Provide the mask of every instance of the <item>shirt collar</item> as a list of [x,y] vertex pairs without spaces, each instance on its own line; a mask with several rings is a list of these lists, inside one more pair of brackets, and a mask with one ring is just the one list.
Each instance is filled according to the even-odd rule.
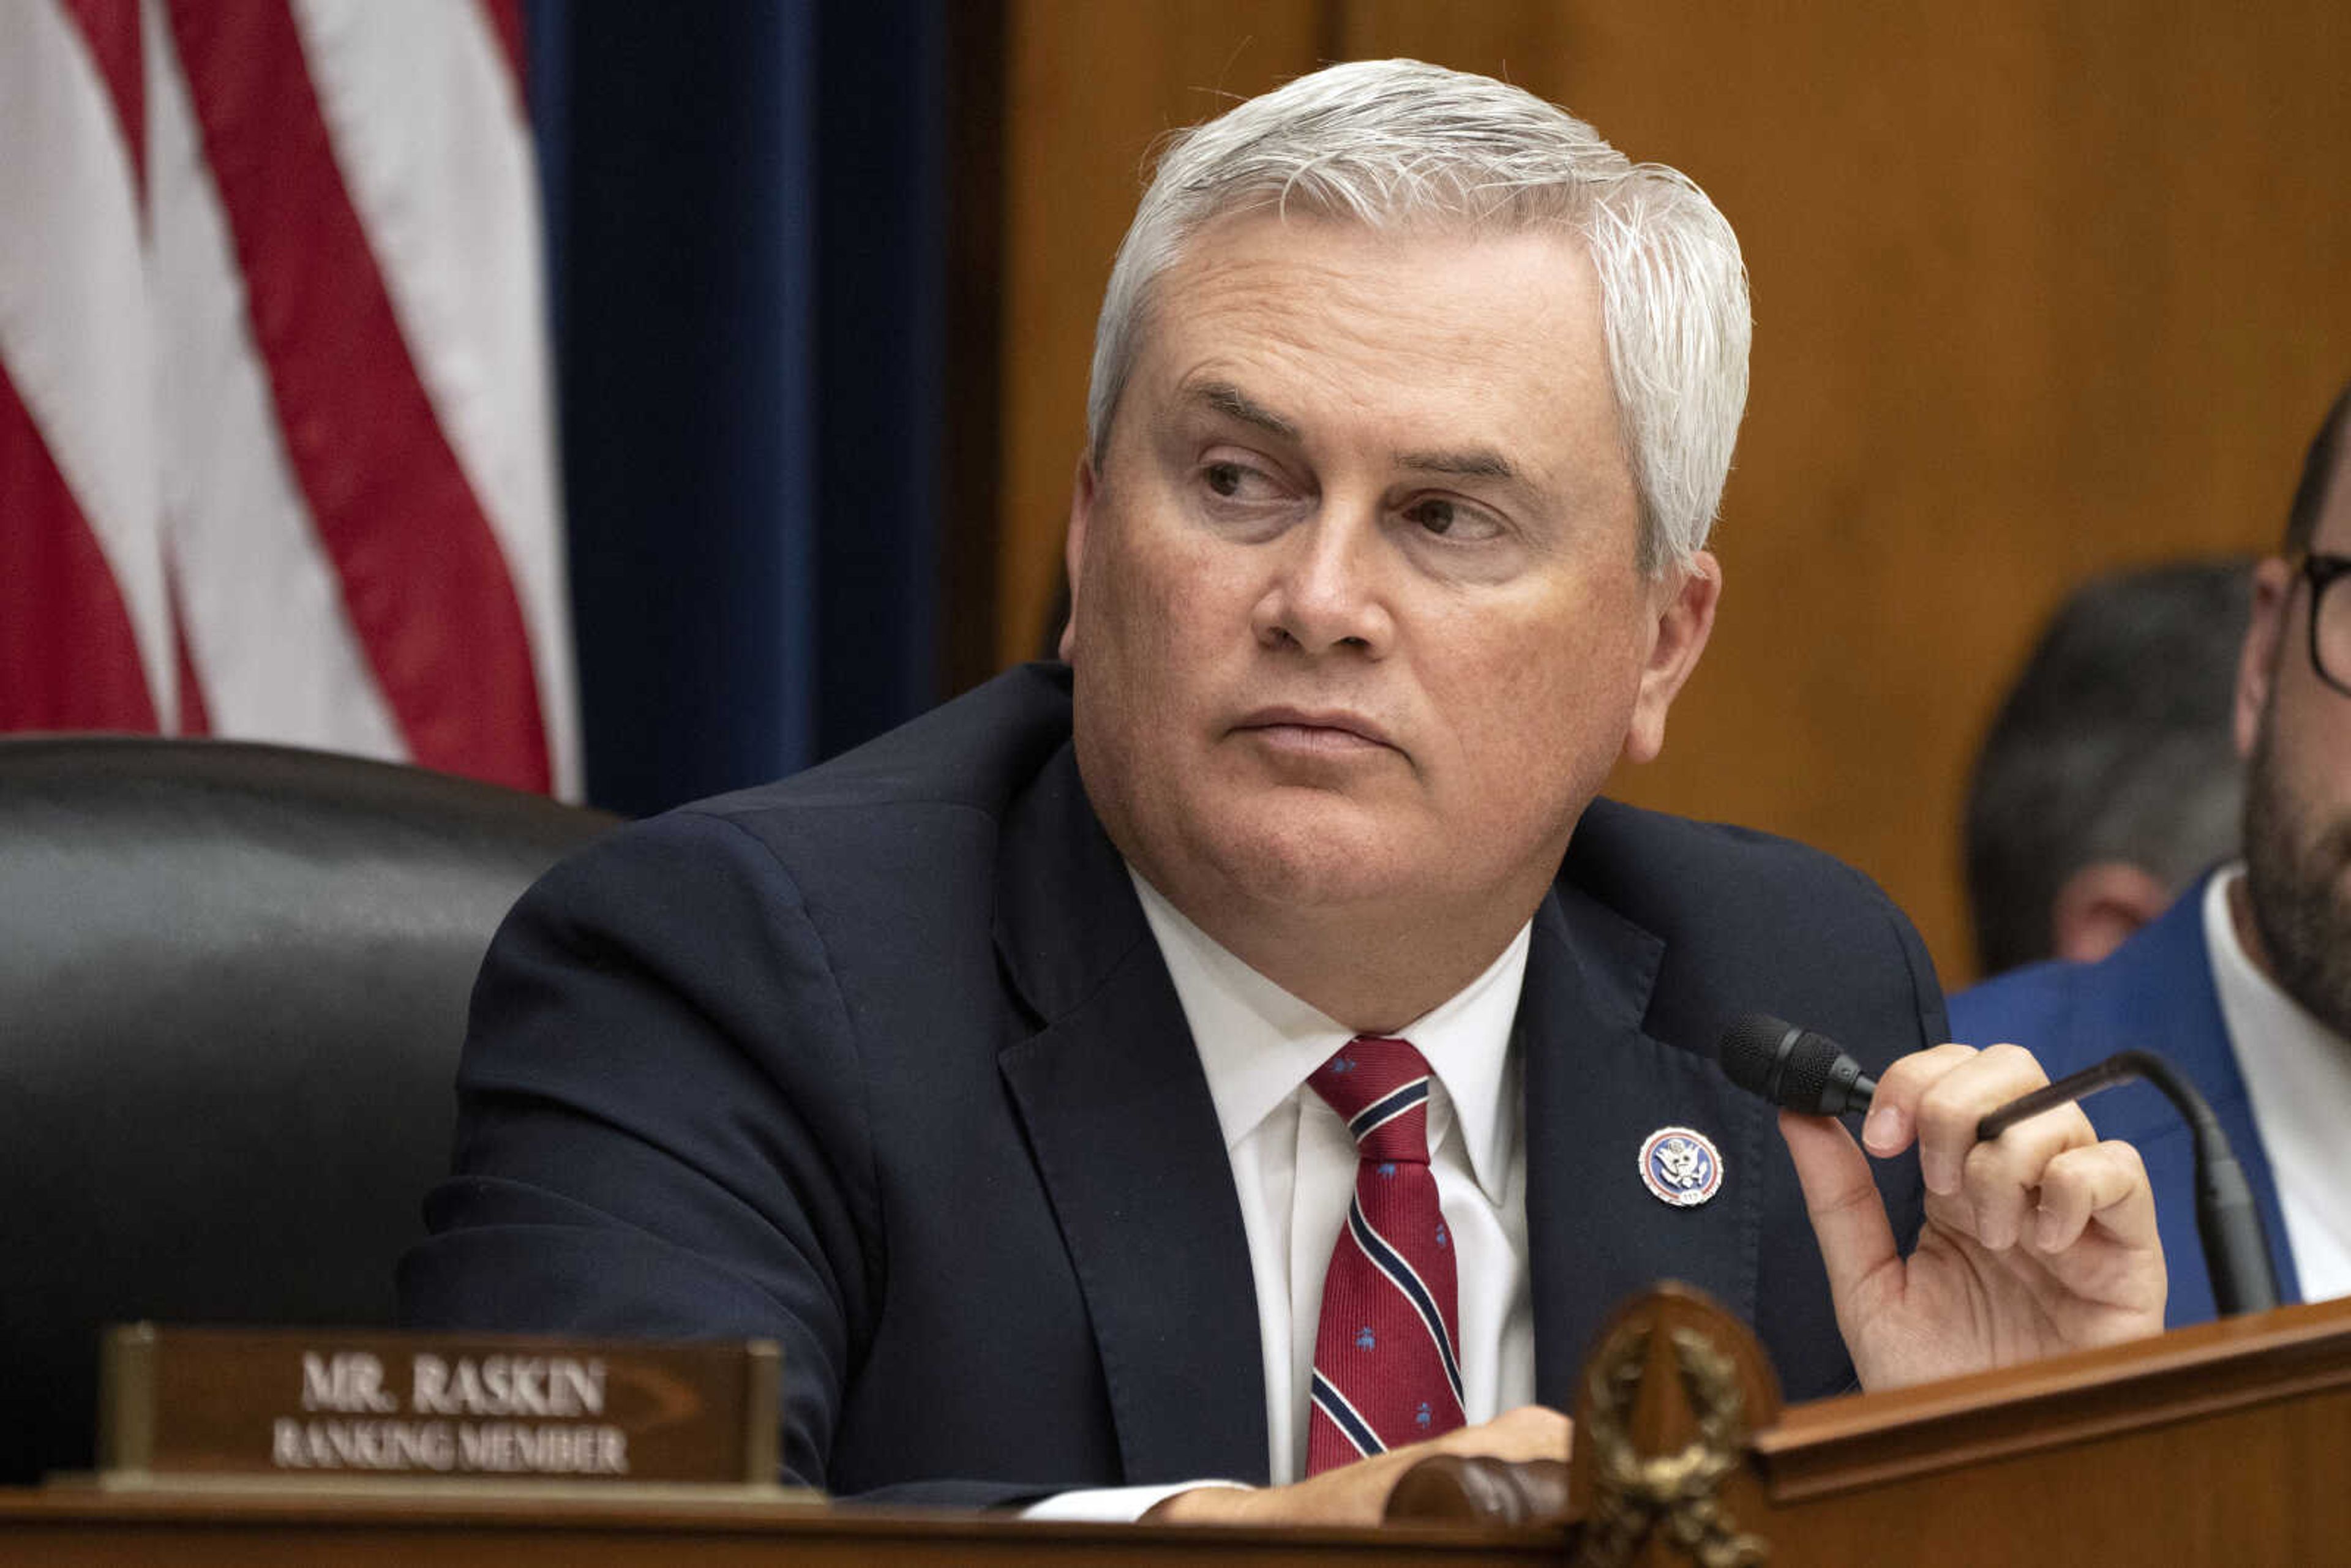
[[[1302,1087],[1308,1076],[1352,1037],[1353,1032],[1250,967],[1208,936],[1130,867],[1138,897],[1170,975],[1205,1071],[1228,1153]],[[1504,1089],[1511,1034],[1531,946],[1531,920],[1489,966],[1463,989],[1401,1030],[1428,1063],[1443,1094],[1432,1097],[1429,1125],[1432,1146],[1444,1135],[1447,1114],[1458,1117],[1473,1174],[1490,1201],[1504,1202],[1508,1127]]]

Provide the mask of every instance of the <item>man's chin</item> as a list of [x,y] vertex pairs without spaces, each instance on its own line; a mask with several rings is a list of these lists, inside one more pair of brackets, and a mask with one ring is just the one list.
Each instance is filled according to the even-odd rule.
[[[1305,810],[1270,801],[1259,810],[1232,811],[1222,823],[1209,824],[1208,858],[1233,890],[1250,902],[1271,906],[1332,908],[1378,903],[1414,884],[1398,852],[1408,835],[1373,814],[1337,805]],[[1417,885],[1429,886],[1425,872]]]
[[2351,1040],[2351,868],[2337,866],[2333,875],[2275,876],[2253,888],[2256,917],[2280,986],[2308,1011],[2339,1036]]

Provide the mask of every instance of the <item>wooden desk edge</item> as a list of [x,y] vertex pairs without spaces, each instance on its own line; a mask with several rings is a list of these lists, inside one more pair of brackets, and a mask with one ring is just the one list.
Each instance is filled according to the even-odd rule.
[[1911,1388],[1788,1406],[1776,1425],[1754,1437],[1751,1452],[1774,1502],[1795,1501],[2066,1445],[2131,1428],[2162,1424],[2351,1385],[2351,1300],[2277,1311],[2179,1330],[2161,1337]]
[[831,1503],[817,1494],[776,1488],[415,1482],[235,1482],[104,1484],[75,1477],[36,1489],[0,1488],[0,1538],[17,1528],[141,1524],[266,1528],[290,1525],[360,1530],[389,1524],[498,1533],[590,1530],[625,1533],[772,1533],[807,1538],[848,1537],[938,1543],[1017,1535],[1040,1545],[1189,1542],[1213,1551],[1214,1545],[1340,1549],[1409,1546],[1416,1552],[1555,1561],[1563,1547],[1564,1527],[1416,1524],[1371,1528],[1180,1525],[1023,1520],[1003,1512]]

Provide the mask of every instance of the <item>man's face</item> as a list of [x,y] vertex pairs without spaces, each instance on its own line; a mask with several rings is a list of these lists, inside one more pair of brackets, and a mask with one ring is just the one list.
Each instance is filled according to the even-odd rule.
[[[2269,560],[2257,570],[2253,618],[2240,671],[2236,719],[2240,748],[2251,750],[2245,825],[2249,893],[2263,949],[2281,987],[2338,1033],[2351,1037],[2351,699],[2319,679],[2307,656],[2312,592],[2282,560]],[[2332,479],[2312,547],[2317,553],[2351,553],[2351,448]]]
[[1101,471],[1081,465],[1068,550],[1075,608],[1063,649],[1076,669],[1076,747],[1088,794],[1113,840],[1144,875],[1228,942],[1231,922],[1308,909],[1516,926],[1541,899],[1576,819],[1621,753],[1644,760],[1660,746],[1667,709],[1706,640],[1717,591],[1712,559],[1654,580],[1636,567],[1637,505],[1609,380],[1596,278],[1580,243],[1562,233],[1386,235],[1335,221],[1250,215],[1214,225],[1159,281]]

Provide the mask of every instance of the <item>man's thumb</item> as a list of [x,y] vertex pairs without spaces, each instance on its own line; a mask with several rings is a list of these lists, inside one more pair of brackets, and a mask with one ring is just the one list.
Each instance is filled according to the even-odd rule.
[[1850,1321],[1849,1311],[1887,1266],[1898,1263],[1899,1255],[1886,1209],[1871,1176],[1867,1157],[1844,1126],[1834,1119],[1782,1110],[1779,1124],[1796,1170],[1841,1321]]

